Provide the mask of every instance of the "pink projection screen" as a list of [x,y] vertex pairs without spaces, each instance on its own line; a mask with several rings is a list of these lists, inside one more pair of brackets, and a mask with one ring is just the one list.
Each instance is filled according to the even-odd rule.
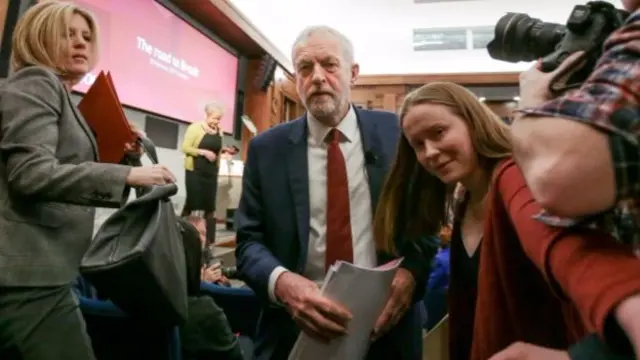
[[223,103],[226,111],[220,125],[224,132],[232,133],[235,104],[238,58],[201,33],[167,9],[153,0],[76,0],[75,2],[93,12],[98,20],[100,31],[100,61],[92,73],[88,74],[74,90],[85,93],[100,70],[110,71],[121,102],[127,105],[187,122],[204,120],[204,106],[211,102]]

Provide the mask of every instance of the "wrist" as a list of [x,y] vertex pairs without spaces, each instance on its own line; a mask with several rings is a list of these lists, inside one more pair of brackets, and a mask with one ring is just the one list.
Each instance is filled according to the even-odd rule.
[[274,288],[274,292],[275,300],[285,304],[286,294],[286,290],[289,277],[292,274],[288,271],[283,271],[285,272],[280,273],[277,278],[275,282]]
[[129,186],[133,186],[135,185],[132,181],[132,179],[134,167],[129,166],[129,168],[126,174],[125,179],[125,184]]

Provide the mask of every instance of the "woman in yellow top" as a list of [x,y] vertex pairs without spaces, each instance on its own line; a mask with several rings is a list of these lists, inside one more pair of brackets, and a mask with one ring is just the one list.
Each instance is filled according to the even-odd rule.
[[223,148],[222,143],[223,134],[219,125],[224,112],[223,105],[215,103],[205,105],[205,120],[193,123],[187,128],[181,150],[185,153],[185,170],[186,200],[182,215],[186,216],[196,212],[207,219],[207,241],[213,241],[215,234],[215,219],[213,215],[215,210],[218,180],[218,159]]

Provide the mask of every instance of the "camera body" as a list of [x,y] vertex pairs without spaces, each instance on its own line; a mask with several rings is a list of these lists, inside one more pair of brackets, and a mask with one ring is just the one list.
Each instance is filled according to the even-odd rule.
[[629,14],[622,10],[616,9],[612,4],[602,1],[591,1],[584,5],[575,5],[565,25],[544,22],[538,19],[530,18],[527,14],[517,13],[508,13],[499,20],[495,28],[494,38],[490,42],[487,47],[490,56],[495,59],[509,62],[530,61],[541,59],[541,71],[550,72],[558,68],[567,57],[573,53],[584,50],[585,55],[579,68],[569,69],[569,73],[561,75],[562,81],[552,83],[551,91],[561,91],[582,84],[593,70],[602,52],[603,44],[610,34],[623,25]]

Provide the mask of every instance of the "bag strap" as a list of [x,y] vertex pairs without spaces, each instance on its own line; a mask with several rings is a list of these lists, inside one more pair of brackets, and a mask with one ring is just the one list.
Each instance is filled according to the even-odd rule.
[[153,164],[158,164],[159,162],[157,153],[155,145],[153,143],[149,138],[145,137],[141,137],[140,140],[140,145],[144,151],[150,159]]
[[[156,147],[150,139],[144,136],[141,136],[138,141],[139,144],[142,149],[147,155],[153,164],[155,165],[159,163]],[[125,156],[124,162],[131,166],[138,167],[143,166],[141,160],[141,156]],[[138,198],[150,192],[153,187],[140,187],[135,189],[136,195]]]
[[[152,141],[146,137],[139,137],[138,144],[154,165],[159,164],[158,156],[157,153],[156,148]],[[141,160],[141,156],[129,156],[125,155],[123,162],[131,166],[143,166]]]

